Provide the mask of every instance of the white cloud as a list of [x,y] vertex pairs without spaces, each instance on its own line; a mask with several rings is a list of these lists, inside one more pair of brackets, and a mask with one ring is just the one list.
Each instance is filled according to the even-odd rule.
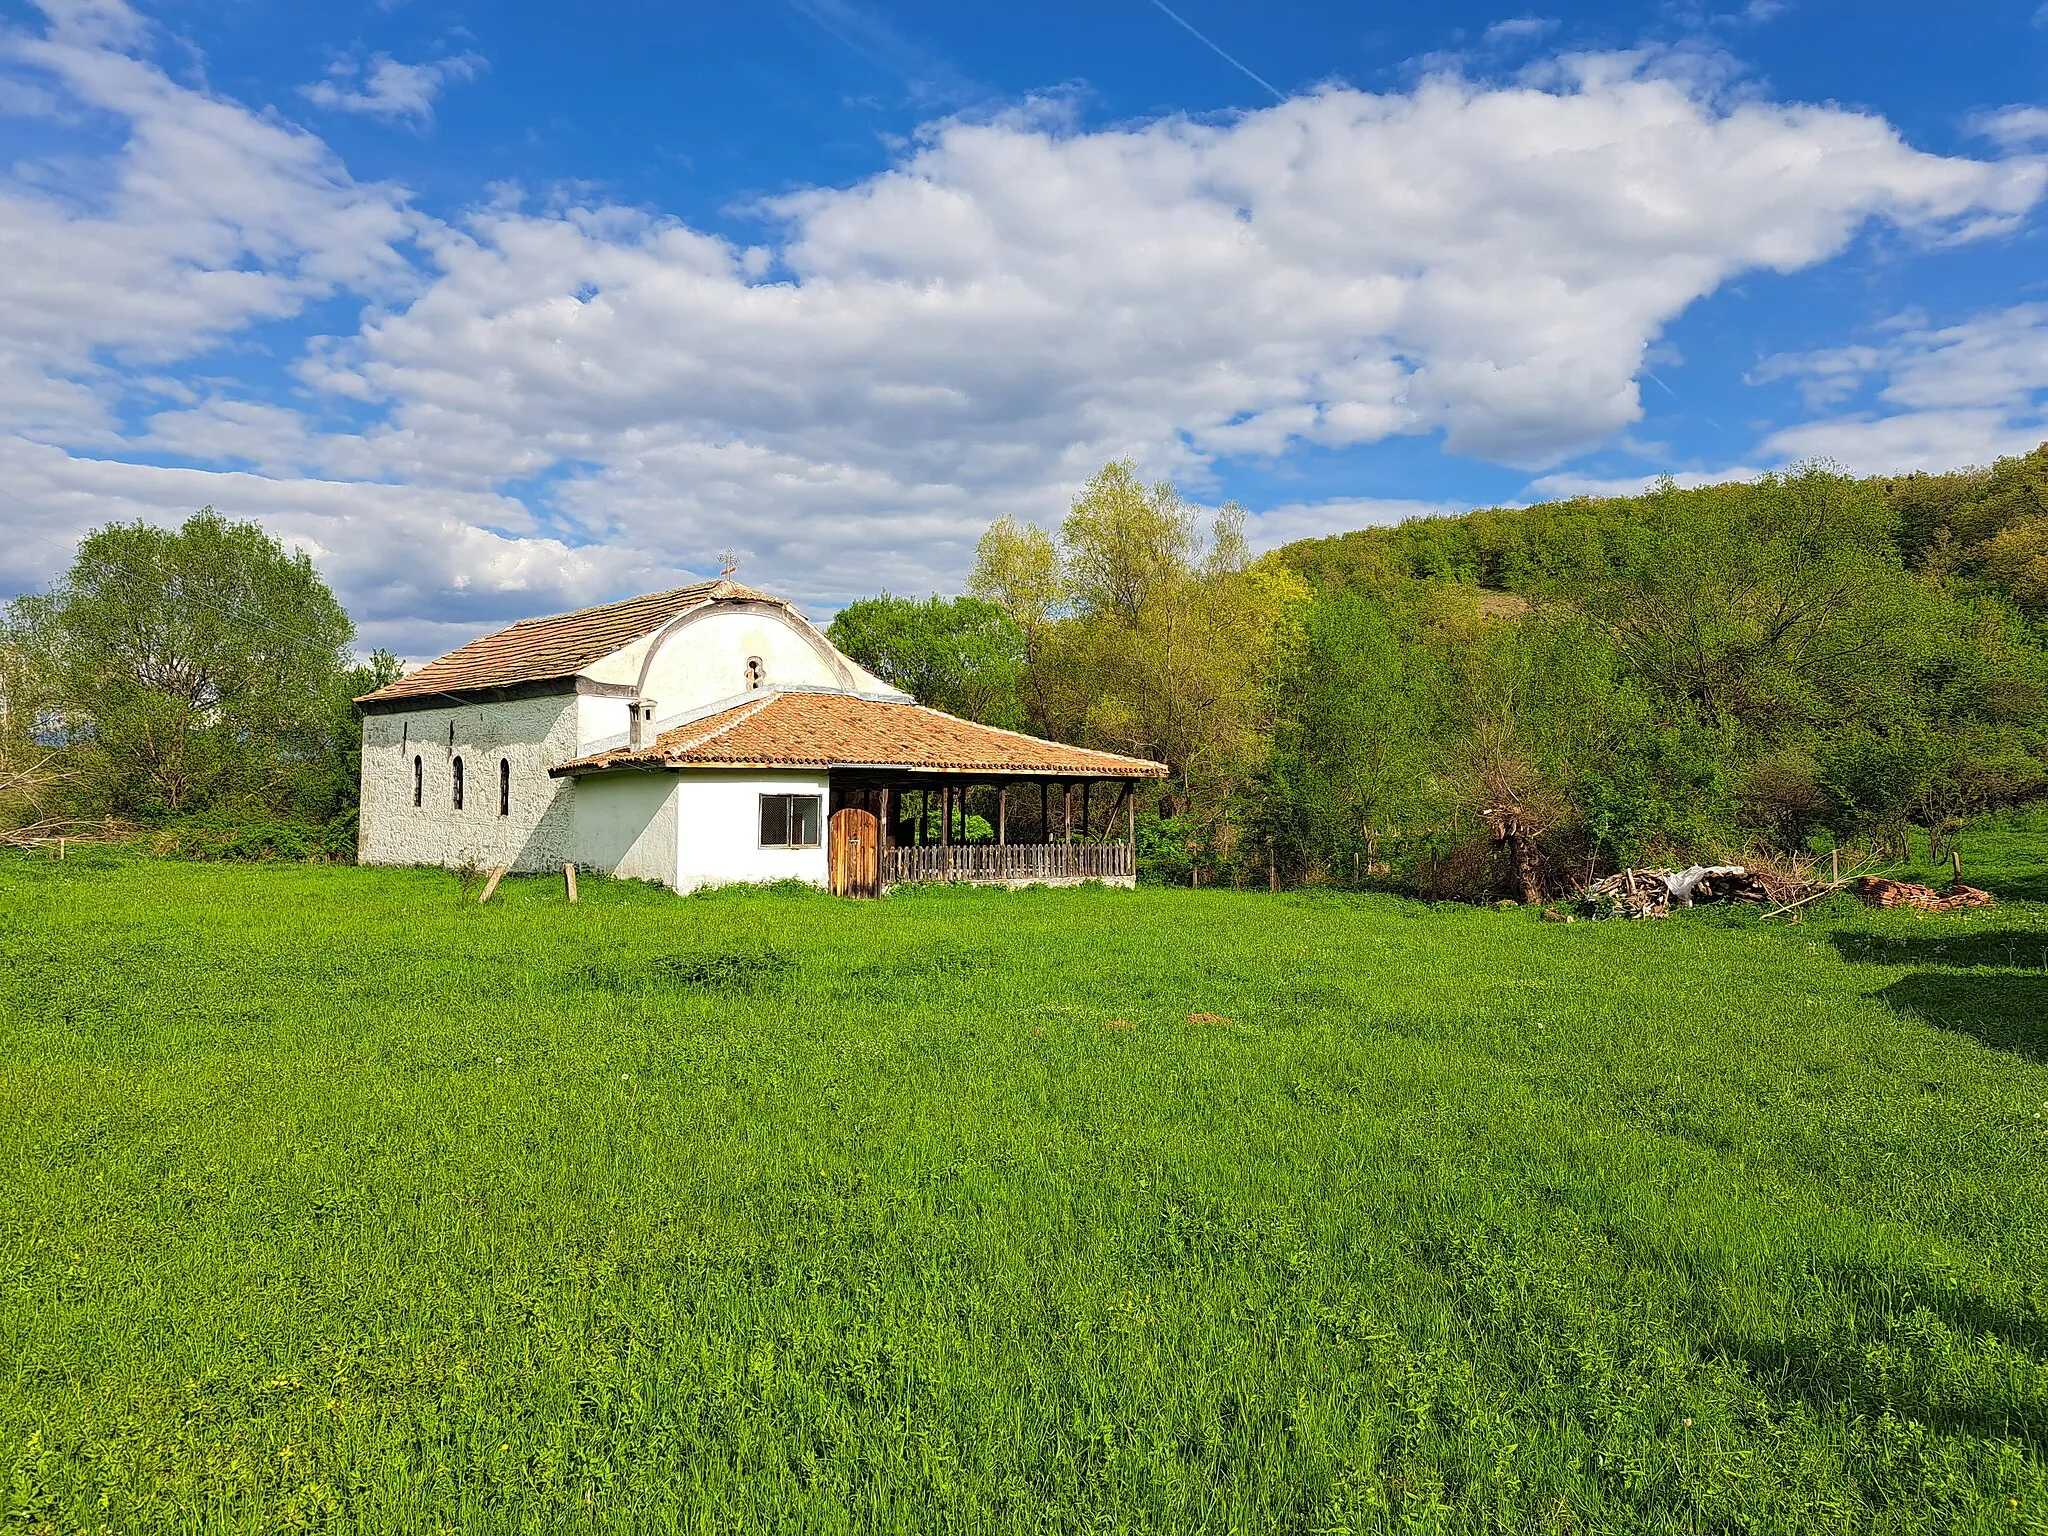
[[1501,20],[1488,26],[1483,33],[1483,42],[1496,45],[1535,41],[1560,25],[1556,19],[1526,16]]
[[76,441],[113,441],[112,402],[129,380],[122,365],[154,365],[190,356],[250,323],[290,317],[309,302],[345,289],[398,294],[415,276],[399,247],[412,227],[399,190],[356,183],[320,140],[232,102],[174,83],[158,68],[94,40],[125,25],[125,7],[52,7],[59,19],[42,38],[0,32],[0,61],[33,74],[36,89],[61,91],[67,107],[107,115],[127,127],[121,148],[83,175],[74,163],[55,175],[32,163],[15,162],[0,183],[0,427],[67,434]]
[[[810,189],[764,207],[774,237],[745,246],[636,209],[492,202],[453,225],[412,215],[400,190],[356,184],[317,138],[166,78],[108,8],[6,46],[70,99],[129,125],[97,191],[59,196],[21,170],[0,173],[0,230],[28,229],[28,261],[0,264],[0,429],[39,527],[78,529],[132,506],[166,517],[207,500],[316,541],[344,597],[382,640],[425,615],[484,616],[699,571],[727,543],[746,551],[746,575],[808,601],[956,587],[981,526],[1004,512],[1046,520],[1105,458],[1129,453],[1204,494],[1216,462],[1439,432],[1452,450],[1542,468],[1611,438],[1639,417],[1636,376],[1665,326],[1693,302],[1747,271],[1792,271],[1832,258],[1874,219],[1933,241],[2012,224],[2039,198],[2043,166],[1920,154],[1879,118],[1840,109],[1737,100],[1635,55],[1565,58],[1538,83],[1493,86],[1442,77],[1384,96],[1335,88],[1235,118],[1081,131],[1049,111],[933,124],[890,170],[847,187]],[[266,399],[162,378],[171,362],[337,291],[379,300],[356,334],[310,340],[295,369],[306,395]],[[1254,524],[1263,543],[1436,508],[1428,504],[1335,502],[1271,509]],[[221,472],[121,465],[121,455],[193,458]],[[530,510],[505,491],[541,484]]]
[[753,280],[737,247],[678,224],[615,208],[486,212],[433,246],[439,278],[418,301],[322,359],[308,377],[389,407],[369,439],[392,475],[486,479],[570,462],[595,466],[561,495],[593,528],[642,530],[683,563],[735,537],[760,550],[775,578],[842,594],[884,580],[898,559],[922,578],[959,572],[979,522],[996,513],[1053,514],[1073,485],[1111,454],[1132,453],[1199,486],[1210,460],[1440,431],[1454,450],[1537,466],[1600,442],[1639,416],[1635,374],[1662,327],[1691,302],[1745,269],[1792,270],[1832,256],[1873,216],[1933,235],[2029,207],[2041,170],[1915,153],[1879,120],[1830,108],[1710,105],[1674,81],[1585,67],[1571,87],[1494,89],[1442,79],[1393,97],[1334,90],[1215,126],[1180,121],[1080,134],[1017,119],[938,125],[899,167],[850,188],[807,191],[773,205],[786,227],[772,281]]
[[1322,501],[1284,504],[1248,516],[1246,536],[1254,552],[1263,552],[1297,540],[1319,538],[1368,527],[1394,526],[1412,519],[1451,515],[1470,509],[1466,504],[1407,499],[1361,498],[1334,498]]
[[348,57],[335,61],[327,78],[301,87],[301,94],[318,107],[378,117],[390,122],[407,121],[422,127],[431,122],[435,101],[447,83],[471,80],[486,66],[481,56],[468,53],[436,61],[406,65],[383,53],[376,53],[365,66]]
[[305,549],[346,599],[367,643],[387,645],[416,660],[431,657],[489,627],[531,614],[600,600],[623,587],[658,579],[649,562],[628,548],[576,549],[546,534],[519,502],[487,492],[260,476],[82,458],[16,437],[0,436],[0,478],[10,502],[6,539],[0,539],[0,590],[38,586],[64,567],[79,530],[117,519],[173,524],[206,504],[233,518],[258,520],[291,546]]
[[1536,478],[1525,490],[1532,501],[1579,497],[1605,498],[1637,496],[1667,480],[1682,490],[1735,481],[1749,481],[1758,478],[1765,471],[1749,467],[1730,467],[1714,471],[1687,470],[1664,474],[1648,474],[1629,476],[1600,476],[1577,472],[1561,472]]
[[1821,402],[1849,398],[1875,384],[1873,409],[1800,424],[1771,434],[1762,448],[1785,459],[1825,457],[1864,473],[1946,469],[2031,450],[2048,437],[2048,304],[2027,304],[1984,313],[1949,327],[1910,326],[1881,344],[1842,348],[1771,360],[1768,376],[1822,381]]
[[1972,125],[1976,131],[2009,151],[2021,150],[2048,140],[2048,108],[2026,105],[2008,107],[1974,118]]

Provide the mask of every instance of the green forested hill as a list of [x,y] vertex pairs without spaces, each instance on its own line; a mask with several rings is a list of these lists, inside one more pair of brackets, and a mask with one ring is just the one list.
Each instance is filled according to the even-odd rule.
[[[1594,584],[1655,547],[1659,533],[1685,517],[1694,500],[1740,493],[1737,487],[1713,487],[1689,493],[1656,492],[1629,498],[1578,498],[1514,508],[1495,508],[1298,542],[1280,549],[1277,557],[1325,591],[1351,587],[1376,589],[1402,577],[1454,580],[1505,592],[1549,592]],[[1921,576],[1983,584],[2035,616],[2048,612],[2048,443],[2029,455],[2001,460],[1991,468],[1870,478],[1855,483],[1883,506],[1890,523],[1887,534],[1903,568]]]

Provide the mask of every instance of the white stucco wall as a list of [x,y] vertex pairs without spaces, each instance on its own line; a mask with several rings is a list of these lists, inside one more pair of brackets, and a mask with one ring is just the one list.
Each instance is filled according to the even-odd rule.
[[[830,805],[828,774],[822,772],[722,773],[693,770],[677,774],[675,888],[684,892],[708,885],[798,879],[822,886],[829,882],[825,842]],[[763,849],[759,844],[761,794],[813,794],[820,798],[820,846],[810,849]]]
[[[644,775],[553,780],[547,771],[585,753],[626,744],[631,714],[629,701],[585,692],[492,703],[456,704],[429,702],[393,713],[364,715],[359,857],[364,863],[496,867],[535,873],[568,861],[689,889],[703,884],[795,878],[826,883],[825,850],[764,850],[758,847],[758,793],[827,793],[825,775],[684,775],[681,794],[669,804]],[[777,611],[711,610],[660,641],[646,637],[584,668],[591,683],[632,687],[652,651],[645,692],[664,724],[715,703],[746,698],[748,657],[762,658],[766,687],[844,687],[849,674],[857,690],[889,696],[897,691],[848,661],[842,674],[797,623]],[[452,805],[452,763],[459,756],[466,766],[465,805],[459,812]],[[511,814],[499,816],[499,761],[511,763]],[[412,804],[414,756],[425,769],[422,805]],[[629,781],[640,788],[591,791],[593,785]],[[586,819],[579,805],[586,798],[596,802]]]
[[[574,856],[573,788],[570,781],[550,778],[547,769],[576,755],[579,699],[572,694],[493,703],[451,705],[364,716],[358,856],[362,863],[487,868],[505,865],[520,873],[551,869]],[[453,761],[459,757],[465,762],[465,806],[458,812],[452,804]],[[511,763],[510,815],[499,815],[499,763]],[[424,782],[422,804],[413,805],[414,757],[420,758]]]
[[575,782],[575,861],[581,866],[613,874],[620,878],[652,880],[668,886],[675,886],[678,781],[675,773],[630,771],[587,776]]

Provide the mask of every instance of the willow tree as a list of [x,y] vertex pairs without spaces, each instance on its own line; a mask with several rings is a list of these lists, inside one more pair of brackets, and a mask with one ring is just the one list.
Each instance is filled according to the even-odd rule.
[[356,676],[350,652],[354,626],[304,553],[288,551],[254,524],[230,522],[207,507],[174,531],[139,523],[107,525],[84,538],[70,569],[48,591],[14,599],[0,625],[17,680],[12,708],[33,714],[36,741],[50,749],[73,805],[95,813],[155,817],[229,806],[289,807],[310,780],[332,779],[329,760],[345,749],[346,696]]
[[1173,771],[1160,809],[1168,815],[1193,811],[1206,836],[1221,835],[1227,802],[1260,771],[1272,741],[1271,669],[1308,590],[1298,575],[1248,559],[1241,509],[1226,505],[1204,529],[1201,515],[1167,482],[1143,483],[1128,460],[1107,464],[1077,496],[1055,539],[1006,521],[991,528],[980,548],[972,590],[1002,605],[1027,637],[1029,691],[1040,726],[1070,740],[1166,762]]

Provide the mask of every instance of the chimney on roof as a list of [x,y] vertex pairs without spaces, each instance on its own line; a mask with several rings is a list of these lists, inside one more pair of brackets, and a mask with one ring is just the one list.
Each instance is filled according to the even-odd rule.
[[637,750],[649,745],[655,737],[654,724],[656,709],[656,700],[640,698],[632,701],[630,706],[631,718],[629,737],[630,748]]

